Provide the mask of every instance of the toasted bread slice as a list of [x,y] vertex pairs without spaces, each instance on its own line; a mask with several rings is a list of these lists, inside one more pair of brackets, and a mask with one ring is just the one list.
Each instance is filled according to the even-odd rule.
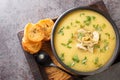
[[52,28],[54,24],[55,23],[51,20],[53,19],[48,18],[46,19],[45,19],[38,21],[38,23],[37,24],[41,26],[43,30],[45,35],[44,40],[46,41],[50,40]]
[[27,41],[28,42],[29,41],[27,37],[28,32],[27,34],[27,32],[28,28],[34,25],[33,23],[29,23],[25,25],[24,30],[24,36],[22,40],[26,42]]
[[25,26],[25,31],[23,32],[25,32],[24,36],[28,38],[28,40],[32,41],[33,42],[39,42],[43,40],[44,38],[44,33],[42,29],[38,24],[34,24],[34,25],[30,23],[29,24]]
[[36,53],[40,50],[42,46],[42,42],[30,42],[23,40],[26,38],[23,37],[22,41],[22,45],[23,49],[31,54],[35,54]]
[[24,44],[26,42],[24,36],[22,39],[22,46],[25,51],[29,52],[29,50],[27,48]]

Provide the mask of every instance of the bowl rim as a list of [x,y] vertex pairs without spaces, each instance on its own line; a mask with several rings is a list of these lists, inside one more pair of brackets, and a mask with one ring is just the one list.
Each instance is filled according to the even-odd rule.
[[[93,8],[86,6],[83,7],[79,7],[70,9],[66,11],[62,14],[60,15],[56,21],[52,30],[51,37],[51,47],[54,55],[58,62],[66,69],[72,73],[76,75],[93,75],[97,73],[99,73],[107,69],[107,67],[108,69],[110,65],[112,65],[116,58],[118,54],[120,45],[119,46],[120,41],[119,43],[120,39],[119,35],[120,37],[118,29],[116,25],[109,15],[110,14],[107,14],[104,12],[98,9]],[[114,30],[116,37],[116,45],[112,56],[108,62],[103,66],[96,70],[88,72],[83,72],[75,70],[69,67],[61,61],[58,55],[57,54],[56,49],[55,51],[54,38],[54,33],[59,22],[63,17],[73,11],[75,11],[76,10],[90,10],[96,12],[106,18],[111,24]]]

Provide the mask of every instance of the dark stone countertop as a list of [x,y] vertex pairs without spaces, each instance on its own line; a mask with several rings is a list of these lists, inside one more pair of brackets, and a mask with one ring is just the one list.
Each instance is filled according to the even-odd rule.
[[[26,59],[24,55],[18,39],[17,34],[19,31],[23,30],[24,26],[29,22],[35,23],[39,20],[43,18],[48,18],[48,17],[52,18],[58,16],[63,12],[70,8],[81,6],[84,6],[89,4],[93,1],[97,1],[95,0],[0,0],[0,80],[34,80],[31,72]],[[120,0],[104,0],[104,1],[109,12],[112,18],[120,29]]]

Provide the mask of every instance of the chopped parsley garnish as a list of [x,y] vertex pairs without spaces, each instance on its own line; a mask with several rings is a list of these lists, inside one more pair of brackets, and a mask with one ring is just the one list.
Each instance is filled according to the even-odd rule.
[[91,21],[91,17],[90,16],[86,16],[87,20],[87,21]]
[[74,36],[73,33],[71,33],[71,40]]
[[67,45],[67,48],[73,48],[71,46]]
[[84,21],[85,25],[89,26],[91,22],[91,17],[90,16],[86,16],[86,20]]
[[94,48],[100,48],[100,45],[96,44],[95,43]]
[[101,67],[102,65],[103,64],[98,64],[97,67]]
[[70,26],[67,26],[66,29],[70,29]]
[[70,38],[65,45],[65,43],[61,43],[61,45],[66,46],[68,48],[73,48],[69,45],[73,42],[72,41]]
[[86,55],[82,61],[82,64],[86,64],[87,60],[87,59]]
[[94,63],[97,67],[101,67],[103,65],[99,63],[99,58],[97,56],[94,61]]
[[97,65],[99,61],[99,58],[97,56],[94,61],[94,64]]
[[62,61],[64,61],[64,53],[61,53],[59,56]]
[[66,44],[65,43],[61,43],[61,45],[66,46]]
[[81,13],[80,16],[81,17],[83,15],[85,15],[85,13]]
[[109,33],[105,33],[106,37],[107,35],[110,40],[110,34]]
[[84,25],[80,25],[80,28],[84,28],[86,26]]
[[97,25],[93,25],[93,28],[97,31],[102,31],[102,27],[98,24]]
[[96,19],[96,17],[94,16],[86,16],[86,20],[84,22],[85,25],[89,26],[91,23],[91,21]]
[[108,46],[109,42],[105,39],[106,40],[103,40],[105,46]]
[[73,24],[71,21],[70,25],[72,26]]
[[78,55],[74,55],[72,59],[74,62],[78,63],[80,61]]
[[103,41],[104,45],[102,49],[100,49],[100,52],[104,52],[108,50],[109,46],[108,48],[109,43],[106,39],[104,40]]
[[92,16],[92,19],[95,20],[97,18],[94,16]]
[[77,20],[74,22],[79,23],[81,22]]
[[75,64],[75,62],[70,62],[72,63],[68,63],[67,66],[70,67],[74,66]]
[[102,26],[103,29],[106,28],[106,24],[104,22]]
[[58,34],[64,35],[64,31],[63,33],[64,27],[62,27],[58,32]]
[[68,46],[70,43],[72,43],[72,40],[70,38],[67,43]]

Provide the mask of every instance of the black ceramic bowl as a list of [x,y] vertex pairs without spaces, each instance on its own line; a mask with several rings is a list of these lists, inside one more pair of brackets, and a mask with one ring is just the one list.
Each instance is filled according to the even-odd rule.
[[[60,64],[66,69],[72,73],[76,75],[91,75],[102,72],[103,71],[110,67],[115,60],[118,54],[120,45],[118,44],[120,44],[119,40],[120,40],[119,36],[119,32],[117,27],[114,22],[110,17],[108,14],[106,14],[100,10],[88,7],[77,7],[79,8],[75,8],[68,10],[61,15],[56,21],[54,27],[52,31],[51,42],[52,50],[54,54],[54,55]],[[116,35],[116,44],[115,49],[113,55],[109,61],[102,67],[94,71],[88,72],[82,72],[74,70],[67,66],[61,61],[56,52],[54,41],[54,37],[56,29],[57,26],[61,19],[67,15],[69,13],[73,11],[75,11],[76,10],[89,10],[94,11],[104,16],[112,25]]]

